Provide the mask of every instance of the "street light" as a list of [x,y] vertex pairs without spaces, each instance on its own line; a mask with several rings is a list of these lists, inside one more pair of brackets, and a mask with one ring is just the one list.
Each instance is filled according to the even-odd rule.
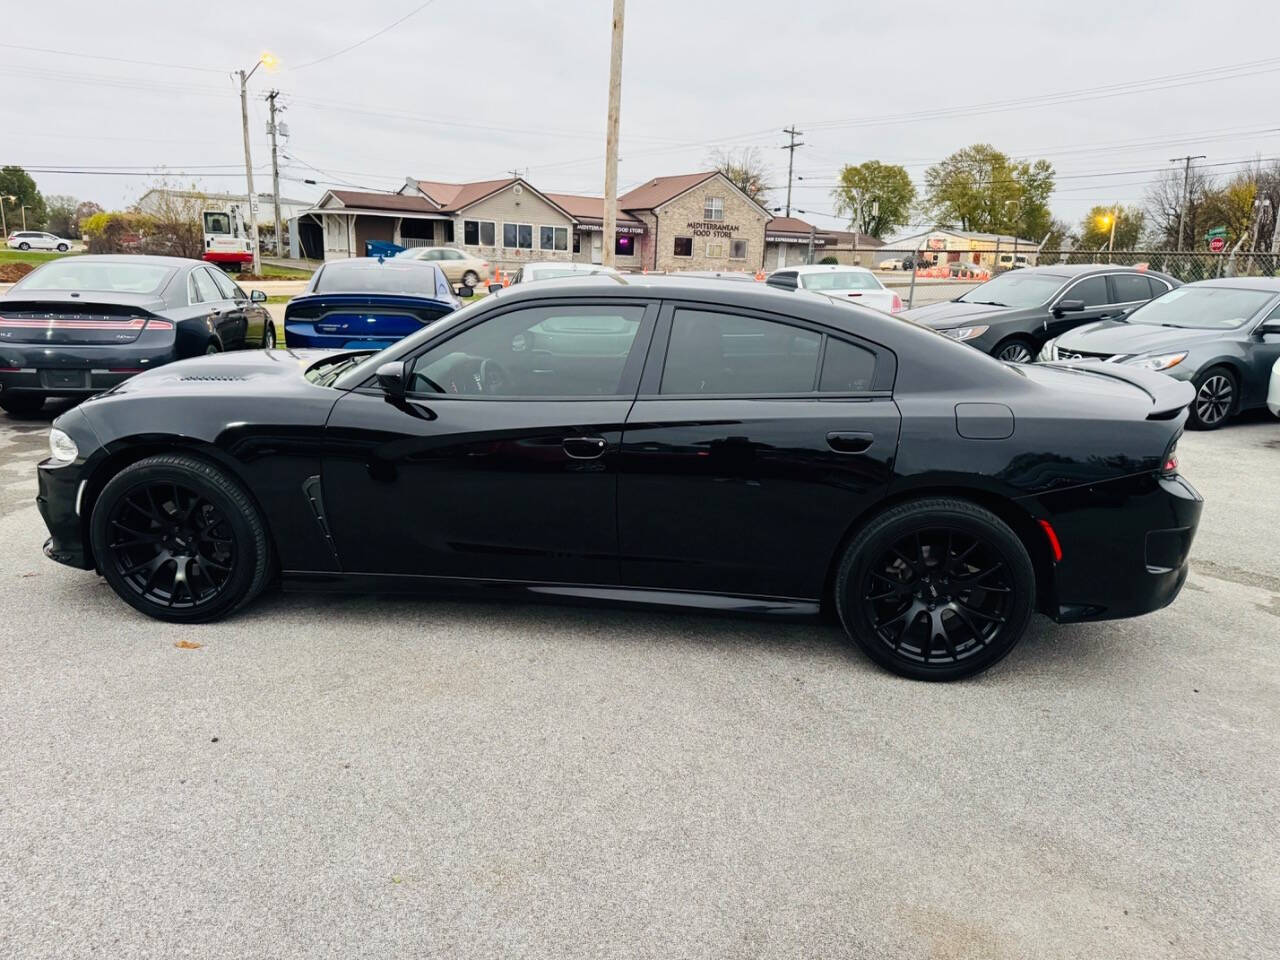
[[1113,259],[1115,226],[1118,215],[1118,207],[1113,207],[1112,212],[1103,214],[1098,217],[1098,224],[1101,229],[1109,229],[1109,240],[1107,246],[1109,256],[1108,263]]
[[240,84],[240,99],[242,114],[242,125],[245,159],[245,165],[250,217],[250,239],[252,258],[252,272],[256,275],[260,274],[257,204],[257,199],[253,179],[247,108],[247,82],[260,66],[271,70],[278,66],[278,59],[271,54],[264,52],[250,70],[237,70]]
[[8,235],[7,224],[4,213],[4,202],[14,203],[18,199],[16,195],[0,195],[0,234],[7,238]]

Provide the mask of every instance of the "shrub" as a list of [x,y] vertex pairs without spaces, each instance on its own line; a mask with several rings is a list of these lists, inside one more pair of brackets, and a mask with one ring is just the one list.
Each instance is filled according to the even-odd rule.
[[836,256],[831,255],[823,257],[818,261],[820,265],[838,265],[839,262]]

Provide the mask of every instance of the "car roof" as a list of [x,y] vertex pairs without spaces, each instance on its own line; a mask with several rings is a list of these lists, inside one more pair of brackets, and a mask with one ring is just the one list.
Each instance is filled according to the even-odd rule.
[[615,270],[615,268],[602,265],[569,261],[533,261],[522,265],[524,269],[537,268],[570,269],[577,271],[606,271]]
[[844,272],[853,271],[871,273],[872,271],[864,267],[855,265],[833,264],[812,264],[780,268],[788,271],[793,270],[799,274],[839,271]]
[[[205,265],[204,261],[189,258],[155,255],[121,254],[97,254],[95,255],[79,255],[73,258],[75,263],[118,262],[126,262],[168,266],[172,267]],[[62,262],[69,258],[62,258],[51,262]]]
[[1017,271],[1018,275],[1042,275],[1058,277],[1065,279],[1098,273],[1111,273],[1120,272],[1149,274],[1165,277],[1169,276],[1158,271],[1121,264],[1055,264],[1024,268]]
[[1280,277],[1227,277],[1197,281],[1183,286],[1186,287],[1205,287],[1254,290],[1262,292],[1280,293]]

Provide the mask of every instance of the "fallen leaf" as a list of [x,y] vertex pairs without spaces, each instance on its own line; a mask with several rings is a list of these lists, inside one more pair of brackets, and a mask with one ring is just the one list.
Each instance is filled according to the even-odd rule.
[[183,640],[174,643],[174,647],[181,649],[198,649],[202,646],[201,644]]

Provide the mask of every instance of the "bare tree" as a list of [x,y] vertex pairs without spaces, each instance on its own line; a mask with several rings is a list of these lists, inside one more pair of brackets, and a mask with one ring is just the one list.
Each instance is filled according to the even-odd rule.
[[771,188],[767,181],[766,167],[757,147],[744,147],[737,151],[727,148],[717,148],[709,154],[708,162],[757,203],[763,204],[765,195]]
[[[1177,250],[1180,217],[1184,202],[1184,175],[1182,170],[1171,167],[1147,190],[1143,203],[1147,230],[1145,244],[1154,249]],[[1193,249],[1197,237],[1209,229],[1206,220],[1206,202],[1213,183],[1204,171],[1193,167],[1190,174],[1189,187],[1189,201],[1186,206],[1186,215],[1182,225],[1184,249]]]
[[146,216],[148,227],[143,245],[145,252],[195,258],[200,258],[203,253],[203,237],[202,214],[210,202],[210,198],[193,184],[186,189],[164,178],[159,178],[150,185],[148,194],[143,194],[147,202],[136,205],[136,212]]

